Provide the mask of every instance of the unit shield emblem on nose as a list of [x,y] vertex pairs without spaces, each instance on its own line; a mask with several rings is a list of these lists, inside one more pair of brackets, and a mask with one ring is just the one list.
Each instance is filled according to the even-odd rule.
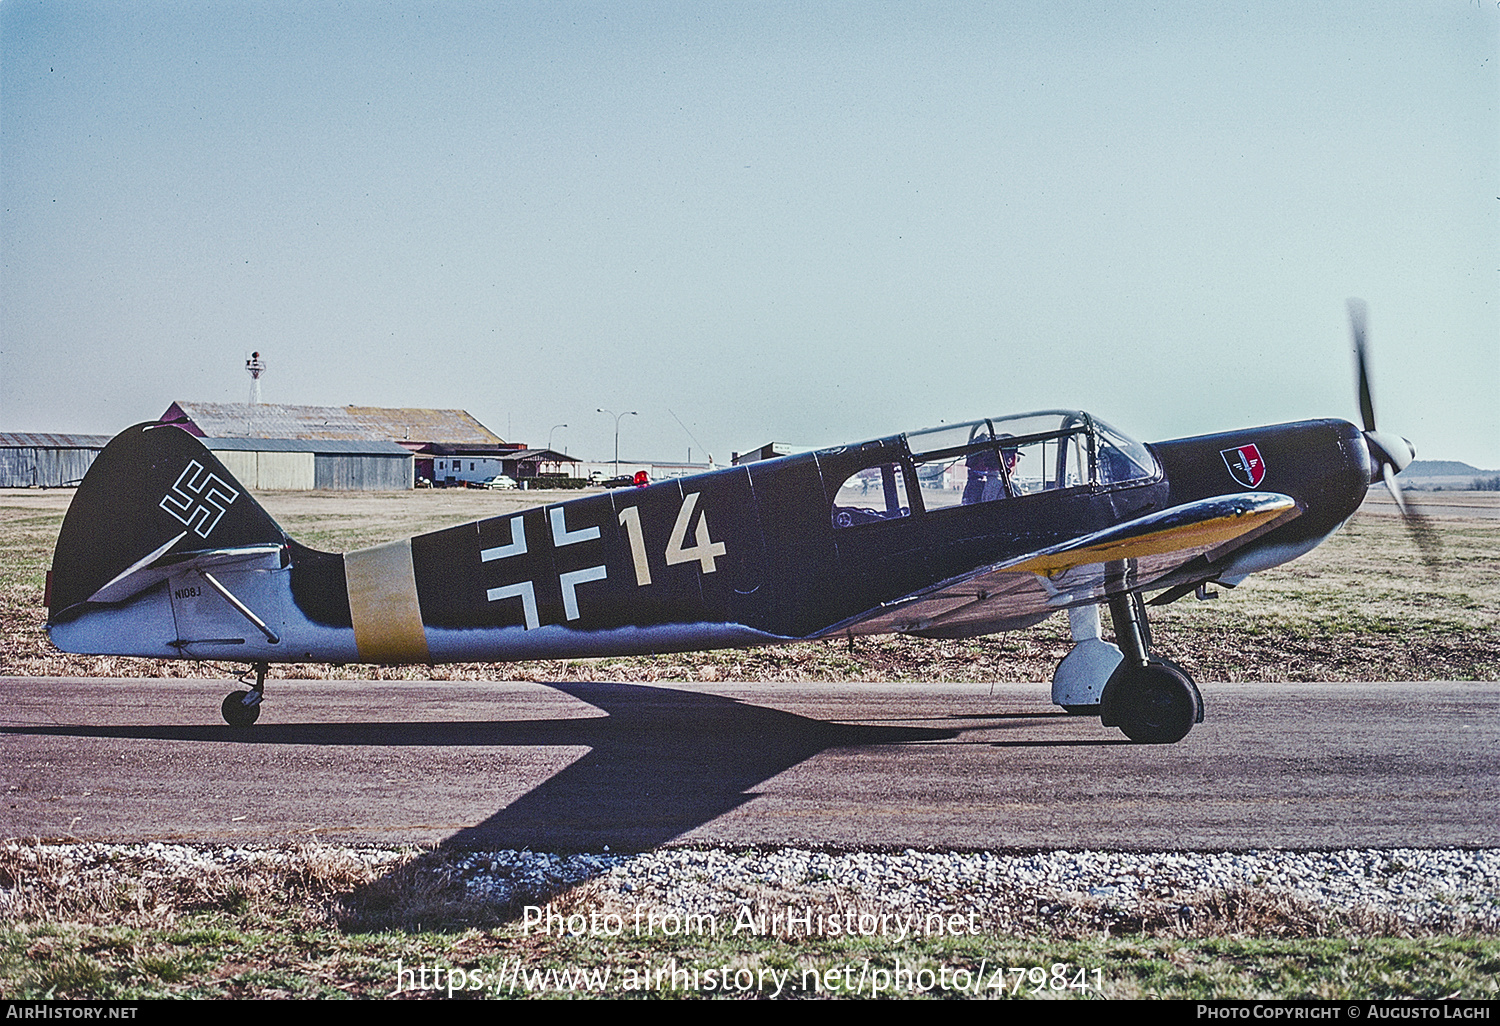
[[1251,488],[1259,486],[1265,476],[1265,463],[1254,443],[1234,448],[1221,450],[1221,454],[1231,475],[1238,483]]

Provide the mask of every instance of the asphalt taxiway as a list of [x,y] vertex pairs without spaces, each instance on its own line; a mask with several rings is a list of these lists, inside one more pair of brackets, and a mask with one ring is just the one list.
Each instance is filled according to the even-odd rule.
[[1500,687],[1492,683],[1203,685],[1208,718],[1176,746],[1136,746],[1094,719],[1067,716],[1047,703],[1045,685],[392,683],[271,680],[262,722],[240,731],[217,722],[224,681],[0,678],[0,836],[103,840],[267,843],[316,840],[628,851],[674,842],[749,845],[800,843],[894,847],[1192,849],[1292,847],[1493,846],[1500,842]]

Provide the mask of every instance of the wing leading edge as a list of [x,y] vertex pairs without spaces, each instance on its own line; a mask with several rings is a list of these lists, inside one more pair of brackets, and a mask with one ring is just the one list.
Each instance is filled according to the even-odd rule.
[[823,631],[820,636],[901,632],[937,637],[961,638],[1027,626],[1060,609],[1100,601],[1112,594],[1145,589],[1197,557],[1217,558],[1300,514],[1297,501],[1279,493],[1250,492],[1199,500],[1122,523],[1069,541],[974,570],[860,614]]

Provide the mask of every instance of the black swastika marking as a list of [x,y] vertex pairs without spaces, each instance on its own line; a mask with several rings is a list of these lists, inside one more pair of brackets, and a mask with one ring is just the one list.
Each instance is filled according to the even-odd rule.
[[232,503],[239,497],[239,492],[214,474],[208,472],[196,460],[189,463],[160,504],[161,508],[186,525],[201,537],[207,538]]

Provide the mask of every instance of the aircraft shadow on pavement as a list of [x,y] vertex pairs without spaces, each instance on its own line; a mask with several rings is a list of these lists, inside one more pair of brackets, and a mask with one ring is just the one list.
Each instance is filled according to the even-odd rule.
[[999,726],[1009,716],[966,717],[969,725],[940,727],[848,724],[814,719],[721,696],[637,684],[574,682],[545,684],[604,711],[604,716],[506,721],[262,724],[243,731],[223,726],[4,726],[3,733],[275,745],[372,746],[586,746],[589,752],[481,822],[447,837],[444,847],[564,851],[645,850],[674,839],[729,812],[755,797],[754,787],[825,750],[954,740],[977,725]]
[[958,731],[898,726],[863,726],[821,721],[720,696],[629,684],[572,683],[549,685],[605,711],[607,716],[578,722],[590,724],[588,735],[566,743],[590,745],[589,753],[479,824],[456,833],[445,842],[448,846],[597,850],[606,843],[614,850],[647,850],[707,823],[754,798],[754,787],[827,749],[953,739]]

